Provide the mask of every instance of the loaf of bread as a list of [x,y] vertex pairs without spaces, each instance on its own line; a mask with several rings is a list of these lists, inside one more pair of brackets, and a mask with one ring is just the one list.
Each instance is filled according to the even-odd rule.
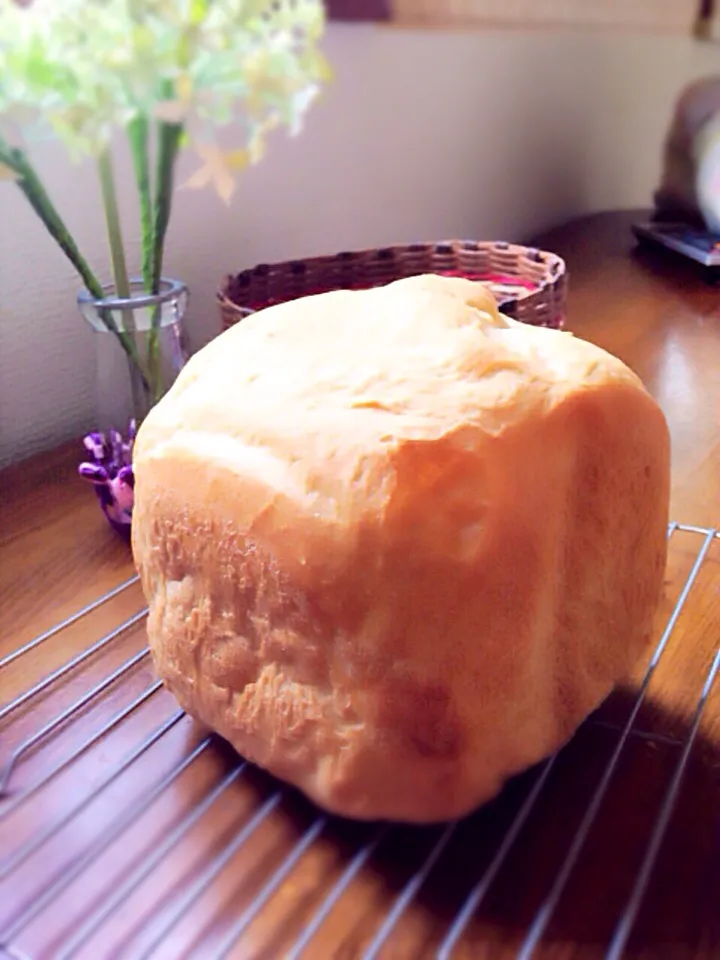
[[669,490],[669,440],[665,418],[636,375],[612,355],[567,333],[524,325],[502,316],[484,285],[456,278],[422,275],[368,291],[336,291],[274,306],[243,320],[196,354],[139,430],[135,448],[134,553],[150,609],[148,629],[157,670],[184,709],[224,737],[244,756],[302,791],[327,810],[354,818],[430,822],[462,816],[497,793],[505,779],[557,750],[634,666],[650,639],[665,567]]

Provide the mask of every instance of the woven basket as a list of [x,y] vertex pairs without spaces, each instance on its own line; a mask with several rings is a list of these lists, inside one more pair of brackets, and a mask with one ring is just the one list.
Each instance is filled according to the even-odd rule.
[[490,287],[503,313],[525,323],[559,328],[563,326],[567,280],[566,264],[558,255],[532,248],[500,242],[448,241],[439,243],[420,243],[342,253],[330,256],[259,265],[227,278],[218,294],[223,329],[227,329],[248,314],[271,305],[309,295],[340,289],[361,289],[382,285],[403,277],[426,273],[461,276],[484,282]]

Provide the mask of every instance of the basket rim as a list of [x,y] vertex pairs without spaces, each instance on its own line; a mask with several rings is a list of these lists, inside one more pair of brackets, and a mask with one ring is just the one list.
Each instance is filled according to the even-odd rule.
[[[291,258],[269,262],[260,262],[239,271],[225,274],[221,284],[216,290],[216,300],[231,309],[241,310],[246,309],[229,296],[229,286],[241,277],[263,275],[275,269],[301,264],[308,265],[376,256],[385,254],[420,253],[432,251],[440,252],[439,248],[448,247],[447,253],[470,252],[491,248],[517,255],[535,254],[534,261],[548,264],[548,270],[545,276],[537,280],[537,285],[532,295],[540,294],[567,276],[567,266],[563,257],[556,253],[536,246],[495,240],[472,240],[447,239],[432,241],[419,241],[374,247],[360,248],[328,254],[317,254],[309,257]],[[429,269],[428,273],[438,272]]]

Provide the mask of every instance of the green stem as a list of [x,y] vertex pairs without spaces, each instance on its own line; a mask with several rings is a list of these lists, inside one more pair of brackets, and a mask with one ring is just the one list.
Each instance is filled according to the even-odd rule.
[[158,293],[162,272],[165,240],[171,213],[175,165],[179,149],[183,128],[181,124],[170,124],[161,122],[158,131],[158,152],[156,178],[156,193],[154,211],[154,226],[152,264],[152,293]]
[[142,249],[142,274],[146,292],[152,292],[153,276],[152,268],[153,250],[153,208],[149,166],[149,124],[146,116],[141,115],[135,118],[128,126],[128,134],[140,204],[141,241]]
[[124,248],[116,194],[110,149],[106,148],[100,155],[98,159],[98,170],[105,215],[116,293],[119,298],[130,299],[130,288],[124,253]]
[[[151,256],[151,292],[155,294],[159,292],[162,273],[165,241],[171,213],[175,167],[183,131],[183,125],[161,122],[158,124],[157,137],[158,144],[153,221],[153,240]],[[162,387],[160,371],[159,332],[162,310],[158,309],[153,317],[148,346],[148,360],[155,391],[153,402],[157,402],[162,394]]]
[[[110,249],[116,294],[123,299],[128,299],[132,296],[125,258],[123,239],[116,193],[110,148],[108,146],[98,157],[98,171],[106,222],[108,240]],[[136,355],[139,354],[133,310],[123,311],[123,323],[127,328],[130,340],[134,345]],[[139,413],[145,406],[141,397],[142,384],[138,384],[135,377],[131,376],[131,383],[135,410]],[[143,373],[143,377],[151,397],[155,390],[152,367],[149,354],[147,371],[143,370],[144,364],[138,363],[138,369]]]
[[14,171],[17,176],[15,182],[38,215],[46,228],[78,273],[86,287],[93,297],[100,300],[104,295],[102,285],[80,252],[63,220],[54,206],[26,155],[20,149],[11,147],[4,139],[0,138],[0,160]]
[[[154,239],[153,206],[149,164],[149,125],[147,116],[139,115],[128,125],[128,135],[139,198],[140,210],[142,260],[142,274],[145,289],[147,293],[153,292],[153,261]],[[161,308],[157,306],[153,310],[147,344],[147,354],[149,381],[148,399],[151,406],[158,401],[161,390],[161,375],[159,363],[159,338],[156,330],[160,324]]]
[[[101,300],[105,295],[102,285],[82,255],[64,221],[52,202],[27,156],[22,150],[11,146],[0,136],[0,161],[12,169],[17,176],[15,182],[39,217],[44,226],[73,266],[90,294],[97,300]],[[101,311],[100,315],[108,330],[116,335],[129,359],[138,367],[144,380],[147,378],[133,341],[125,332],[118,329],[111,314],[106,311]]]

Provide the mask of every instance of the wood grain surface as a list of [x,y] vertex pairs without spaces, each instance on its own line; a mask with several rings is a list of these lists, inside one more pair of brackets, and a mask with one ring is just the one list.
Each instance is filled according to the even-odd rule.
[[[294,958],[299,939],[333,891],[336,900],[305,941],[305,960],[450,957],[458,959],[606,957],[654,835],[658,852],[621,956],[646,959],[720,958],[720,692],[710,686],[692,749],[685,750],[720,639],[720,542],[697,531],[677,529],[671,536],[665,598],[656,623],[660,640],[694,567],[697,575],[648,681],[643,685],[648,663],[589,720],[549,768],[542,766],[513,781],[497,800],[460,824],[428,829],[349,824],[325,817],[301,798],[240,761],[228,748],[188,719],[155,680],[144,637],[143,600],[137,582],[65,630],[0,668],[0,801],[0,956],[55,960],[67,958]],[[673,440],[672,517],[681,524],[709,527],[720,521],[720,290],[707,285],[701,271],[668,255],[635,251],[627,214],[608,214],[578,221],[538,240],[567,258],[570,271],[569,329],[619,355],[642,376],[667,413]],[[82,450],[78,442],[0,474],[0,659],[134,574],[129,549],[106,527],[90,491],[74,474]],[[5,707],[94,643],[97,650],[13,709]],[[478,901],[452,951],[438,953],[473,888]],[[675,781],[678,786],[673,812],[665,801]],[[656,826],[663,809],[670,813],[664,834]]]

